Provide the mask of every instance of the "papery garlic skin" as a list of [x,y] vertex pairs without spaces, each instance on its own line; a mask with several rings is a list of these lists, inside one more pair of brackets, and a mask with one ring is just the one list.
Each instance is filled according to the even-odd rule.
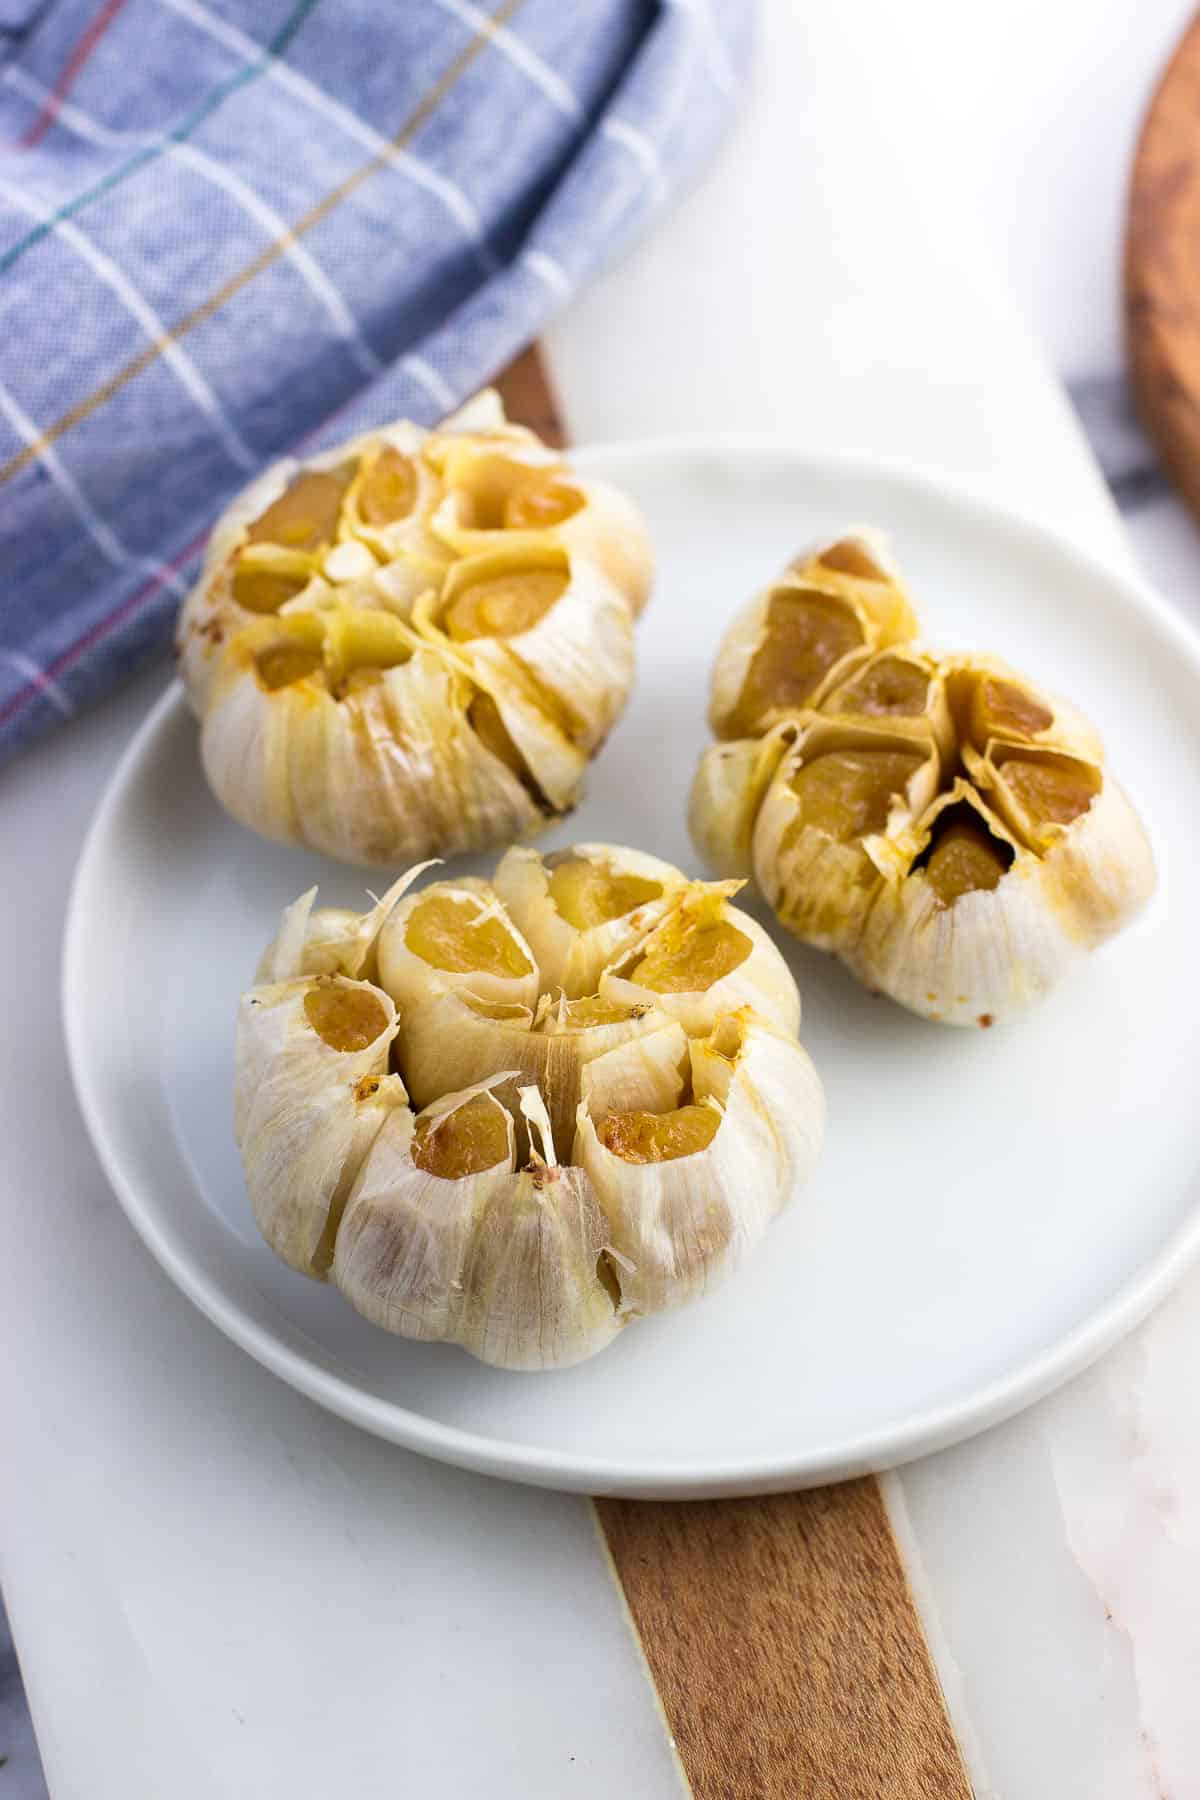
[[408,1338],[456,1343],[484,1362],[515,1370],[570,1366],[603,1349],[626,1323],[598,1269],[606,1241],[606,1224],[582,1170],[541,1161],[518,1171],[510,1157],[488,1170],[457,1181],[424,1172],[412,1162],[414,1123],[409,1115],[397,1115],[377,1138],[344,1213],[332,1269],[332,1281],[367,1319]]
[[844,953],[847,965],[867,984],[936,1023],[985,1027],[1006,1021],[1046,995],[1067,971],[1139,912],[1154,891],[1156,876],[1148,841],[1132,806],[1111,778],[1084,820],[1042,859],[1018,847],[1012,867],[994,890],[968,893],[948,908],[938,905],[921,873],[884,887],[857,942]]
[[[755,716],[770,727],[711,745],[702,758],[690,794],[689,821],[694,841],[718,873],[752,875],[783,925],[807,943],[834,952],[868,985],[935,1022],[989,1026],[1015,1014],[1047,992],[1078,959],[1134,919],[1155,888],[1154,862],[1144,827],[1107,765],[1099,734],[1077,709],[992,655],[942,655],[900,642],[845,657],[799,706],[773,708],[764,701],[789,691],[785,652],[807,640],[790,618],[778,625],[771,655],[752,676],[742,639],[713,682],[728,718]],[[822,588],[813,604],[813,638],[824,630]],[[852,588],[858,579],[851,568],[837,577]]]
[[[650,580],[646,531],[632,502],[578,478],[531,434],[506,422],[497,397],[484,394],[431,434],[403,420],[302,463],[278,462],[232,503],[213,529],[199,582],[182,609],[177,639],[182,676],[201,725],[202,760],[213,791],[236,819],[266,836],[366,866],[479,849],[537,833],[577,802],[587,765],[624,709],[634,674],[633,622]],[[462,526],[468,480],[497,460],[516,475],[513,491],[488,530]],[[555,593],[537,607],[547,571],[556,571]]]
[[[302,1273],[323,1278],[332,1257],[332,1241],[343,1204],[370,1145],[390,1111],[407,1101],[402,1082],[387,1073],[388,1048],[398,1023],[392,1002],[372,986],[338,977],[303,978],[253,989],[242,999],[238,1023],[235,1082],[235,1134],[242,1157],[252,1209],[264,1238],[283,1260]],[[323,1041],[304,1014],[308,995],[331,990],[365,993],[378,1008],[382,1028],[369,1044],[356,1051],[338,1051]]]
[[[363,1316],[403,1336],[457,1343],[484,1361],[508,1368],[562,1367],[597,1352],[634,1318],[701,1293],[741,1260],[811,1171],[825,1114],[820,1082],[794,1036],[800,1001],[786,966],[757,924],[728,904],[738,885],[689,882],[672,866],[613,845],[581,845],[546,859],[508,859],[504,883],[536,922],[538,900],[557,895],[566,917],[585,920],[566,951],[598,934],[621,954],[590,994],[568,997],[547,975],[492,884],[473,878],[411,886],[420,869],[406,873],[365,913],[315,906],[315,889],[287,908],[240,1011],[234,1121],[253,1210],[267,1243],[297,1271],[333,1282]],[[564,946],[543,931],[558,969]]]
[[706,866],[719,878],[747,879],[753,874],[752,847],[754,828],[760,807],[796,731],[795,723],[785,722],[758,739],[750,738],[712,743],[703,753],[689,794],[688,830]]

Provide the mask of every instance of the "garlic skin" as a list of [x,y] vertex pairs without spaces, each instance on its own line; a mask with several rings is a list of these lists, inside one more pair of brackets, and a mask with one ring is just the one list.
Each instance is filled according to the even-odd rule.
[[[400,1113],[377,1138],[347,1205],[338,1237],[332,1272],[334,1283],[364,1317],[406,1338],[456,1343],[485,1363],[516,1370],[570,1366],[598,1352],[614,1338],[623,1323],[599,1270],[607,1227],[583,1172],[539,1155],[523,1170],[514,1167],[512,1120],[506,1116],[509,1138],[507,1157],[486,1170],[456,1181],[422,1171],[413,1161],[414,1120]],[[476,1089],[440,1103],[440,1110],[460,1106]]]
[[755,821],[781,761],[796,735],[796,724],[785,720],[761,737],[715,742],[703,752],[688,799],[688,831],[705,863],[718,878],[746,880],[753,875],[752,846]]
[[200,579],[182,609],[176,641],[182,676],[201,725],[201,757],[213,791],[235,818],[263,835],[367,866],[475,850],[536,833],[577,803],[586,767],[624,708],[634,673],[633,620],[649,589],[646,530],[630,501],[577,477],[531,433],[507,423],[497,396],[485,393],[430,434],[403,420],[299,464],[285,460],[271,467],[231,504],[212,531]]
[[811,622],[785,621],[755,672],[744,656],[720,676],[730,719],[748,717],[743,683],[767,729],[710,746],[694,778],[689,810],[692,837],[716,871],[740,875],[748,869],[782,924],[805,942],[835,953],[865,984],[935,1022],[986,1027],[1020,1012],[1047,992],[1079,958],[1131,922],[1157,883],[1152,853],[1137,813],[1108,769],[1100,736],[1078,710],[992,655],[941,656],[912,644],[890,644],[844,657],[801,705],[772,707],[763,701],[790,692],[787,655],[826,628],[820,595]]
[[[235,1082],[235,1134],[246,1172],[249,1197],[260,1231],[277,1255],[299,1272],[321,1279],[327,1271],[342,1206],[368,1148],[391,1110],[406,1103],[403,1083],[387,1073],[388,1047],[398,1024],[391,1000],[368,984],[327,976],[293,980],[252,989],[242,1000],[238,1021]],[[338,1050],[323,1040],[307,1016],[305,1003],[311,995],[365,995],[381,1021],[378,1033],[362,1049]]]
[[574,1158],[591,1178],[608,1221],[612,1247],[619,1254],[623,1303],[634,1312],[650,1313],[696,1298],[730,1273],[756,1244],[792,1187],[808,1178],[821,1150],[824,1122],[824,1094],[810,1059],[795,1040],[733,1013],[717,1020],[711,1039],[692,1042],[695,1099],[719,1116],[715,1134],[703,1151],[658,1162],[632,1162],[606,1148],[586,1107],[580,1109]]
[[[510,862],[503,886],[515,886],[528,915],[556,896],[569,916],[585,920],[566,952],[597,933],[628,974],[603,968],[592,993],[568,997],[543,968],[492,884],[475,879],[411,886],[420,869],[404,875],[364,914],[315,906],[313,889],[288,908],[240,1007],[234,1121],[252,1207],[266,1242],[295,1270],[334,1283],[363,1316],[403,1336],[456,1343],[486,1362],[513,1369],[567,1366],[602,1349],[634,1318],[698,1295],[740,1262],[811,1170],[819,1149],[825,1109],[819,1079],[794,1036],[800,1001],[783,961],[757,925],[728,904],[738,885],[689,882],[671,866],[613,845],[581,845],[543,860]],[[561,965],[562,939],[545,933]]]

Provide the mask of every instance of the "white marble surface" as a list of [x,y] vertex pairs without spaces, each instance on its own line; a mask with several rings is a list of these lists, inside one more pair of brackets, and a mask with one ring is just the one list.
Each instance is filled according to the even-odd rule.
[[[525,1493],[425,1465],[325,1418],[225,1345],[168,1289],[114,1210],[65,1094],[52,981],[66,873],[103,775],[159,678],[153,675],[0,778],[0,857],[39,843],[34,880],[0,891],[0,914],[24,952],[8,975],[2,1029],[25,1022],[0,1098],[7,1210],[19,1252],[0,1265],[0,1412],[8,1446],[0,1492],[0,1562],[55,1800],[429,1793],[502,1799],[625,1791],[652,1800],[678,1792],[678,1775],[581,1502]],[[1178,0],[1011,0],[987,13],[928,0],[896,15],[879,0],[771,0],[756,103],[721,166],[551,333],[550,354],[578,438],[721,425],[773,430],[955,469],[1110,550],[1129,554],[1101,480],[1038,345],[1076,382],[1089,423],[1117,413],[1114,266],[1122,168],[1150,73],[1184,13]],[[1193,1394],[1200,1339],[1200,1274],[1093,1371],[1016,1421],[888,1479],[888,1489],[979,1795],[1014,1800],[1185,1800],[1200,1788],[1200,1432]],[[1192,528],[1156,486],[1135,439],[1105,426],[1099,440],[1144,565],[1200,620],[1200,552]],[[31,1800],[39,1789],[0,1709],[0,1800]]]

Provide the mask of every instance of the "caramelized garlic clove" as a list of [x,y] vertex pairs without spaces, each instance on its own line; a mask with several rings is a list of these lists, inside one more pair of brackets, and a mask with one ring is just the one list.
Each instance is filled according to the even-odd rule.
[[600,994],[615,1000],[644,1000],[678,1019],[690,1036],[708,1031],[719,1014],[747,1004],[782,1030],[795,1034],[800,1022],[800,998],[794,979],[773,940],[753,918],[729,904],[729,897],[742,883],[690,883],[674,901],[665,918],[634,952],[610,967],[601,978]]
[[502,545],[521,552],[553,541],[598,569],[617,590],[635,616],[644,608],[653,580],[653,554],[645,521],[631,500],[607,483],[577,475],[538,442],[467,437],[448,450],[440,462],[448,490],[433,520],[434,531],[457,556],[469,557]]
[[538,999],[539,975],[531,949],[491,889],[473,889],[462,883],[440,882],[403,898],[390,914],[379,933],[377,952],[380,982],[400,1008],[418,1003],[437,987],[468,993],[479,999],[532,1009]]
[[912,824],[935,794],[940,765],[935,746],[864,726],[851,733],[838,724],[813,721],[780,764],[755,820],[752,850],[756,882],[786,928],[816,946],[840,952],[853,946],[888,872],[909,856]]
[[684,876],[669,863],[619,846],[586,844],[547,856],[519,846],[508,851],[498,865],[494,880],[497,894],[532,947],[541,975],[543,992],[561,988],[570,999],[595,993],[603,970],[633,944],[641,940],[664,913],[670,897],[684,886]]

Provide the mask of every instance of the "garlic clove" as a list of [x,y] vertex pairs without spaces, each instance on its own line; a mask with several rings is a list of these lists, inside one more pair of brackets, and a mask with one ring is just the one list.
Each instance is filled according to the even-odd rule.
[[646,1013],[645,1020],[654,1022],[649,1028],[585,1060],[580,1070],[579,1095],[591,1116],[617,1111],[646,1110],[655,1113],[667,1111],[679,1105],[685,1091],[689,1040],[680,1022],[655,1009]]
[[798,554],[789,565],[788,573],[803,581],[812,581],[851,600],[870,621],[875,642],[880,647],[905,643],[917,637],[919,628],[915,608],[893,558],[886,535],[871,526],[850,527],[835,538]]
[[402,1009],[416,1006],[437,988],[467,993],[476,998],[532,1010],[539,993],[538,971],[531,949],[492,891],[444,881],[403,898],[390,914],[380,932],[376,948],[381,984]]
[[665,918],[636,949],[606,970],[600,981],[600,995],[613,1000],[646,1001],[678,1019],[690,1036],[709,1032],[717,1015],[747,1005],[786,1032],[797,1033],[800,1015],[800,997],[787,965],[768,933],[749,915],[729,905],[729,895],[743,884],[736,882],[712,883],[692,882],[675,898]]
[[922,741],[932,737],[942,759],[952,761],[957,747],[957,735],[948,693],[945,667],[935,656],[906,643],[876,652],[846,672],[845,678],[823,696],[820,713],[850,728],[859,721],[899,736],[910,735]]
[[494,877],[496,892],[534,951],[544,991],[562,990],[569,999],[594,994],[605,967],[646,934],[666,910],[669,897],[684,886],[684,876],[671,865],[653,857],[612,845],[584,844],[547,855],[516,846],[503,856]]
[[412,866],[390,886],[366,914],[346,908],[314,908],[317,891],[315,886],[282,912],[280,931],[259,960],[256,983],[276,982],[302,975],[337,974],[375,982],[378,974],[375,950],[378,937],[392,910],[418,877],[436,864],[436,859]]
[[711,1040],[693,1050],[698,1077],[693,1102],[669,1111],[611,1111],[597,1120],[587,1106],[580,1107],[574,1157],[595,1186],[618,1264],[623,1307],[635,1313],[649,1313],[690,1300],[714,1286],[744,1259],[816,1160],[823,1133],[824,1095],[808,1057],[794,1042],[737,1017],[718,1021]]
[[493,438],[465,438],[448,448],[440,464],[449,489],[431,521],[436,534],[461,558],[503,546],[524,551],[552,540],[597,567],[621,594],[635,615],[643,609],[653,581],[653,553],[644,520],[632,501],[609,484],[579,476],[538,443],[498,442]]
[[854,731],[813,716],[780,764],[759,810],[753,831],[752,850],[756,881],[785,928],[818,947],[839,951],[853,947],[888,870],[914,853],[914,822],[936,796],[941,764],[934,743],[863,724]]
[[238,1021],[234,1098],[235,1134],[242,1157],[249,1197],[260,1231],[275,1252],[294,1269],[320,1279],[327,1273],[341,1208],[369,1148],[389,1113],[407,1102],[403,1083],[387,1073],[389,1046],[397,1028],[396,1011],[389,998],[370,984],[330,976],[298,979],[253,988],[242,998]]
[[871,653],[915,637],[916,621],[908,597],[890,565],[881,539],[867,533],[851,534],[796,558],[775,584],[757,594],[733,620],[720,645],[713,668],[709,716],[714,735],[723,740],[758,736],[778,721],[815,705]]
[[539,1157],[527,1169],[515,1170],[512,1119],[484,1089],[456,1096],[439,1108],[443,1136],[472,1136],[456,1124],[479,1101],[496,1109],[492,1133],[506,1132],[505,1152],[485,1167],[473,1167],[457,1141],[422,1168],[420,1139],[426,1114],[397,1116],[379,1135],[347,1205],[337,1236],[332,1279],[363,1316],[404,1337],[457,1343],[485,1362],[512,1369],[568,1366],[602,1349],[625,1323],[604,1263],[605,1223],[583,1172]]
[[588,754],[597,749],[623,709],[633,678],[633,636],[630,609],[599,568],[541,540],[535,545],[498,548],[453,564],[446,578],[434,621],[437,632],[450,639],[474,680],[494,693],[498,686],[512,688],[540,707],[578,749]]

